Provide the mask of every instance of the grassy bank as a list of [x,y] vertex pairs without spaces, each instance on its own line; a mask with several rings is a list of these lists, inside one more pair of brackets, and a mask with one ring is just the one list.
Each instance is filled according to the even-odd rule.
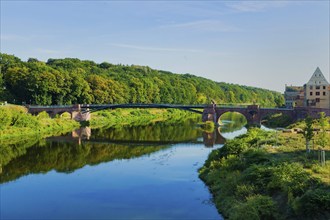
[[[64,114],[55,118],[50,118],[46,112],[43,112],[36,116],[28,115],[26,108],[20,106],[10,105],[0,107],[0,165],[3,166],[7,164],[13,159],[25,154],[29,148],[37,143],[41,146],[44,138],[51,136],[58,136],[80,127],[79,123],[73,120],[71,120],[69,115]],[[142,109],[120,109],[116,110],[106,110],[93,113],[91,122],[90,123],[92,127],[115,127],[127,125],[135,126],[152,124],[160,121],[168,123],[176,123],[192,118],[200,117],[200,115],[174,109],[166,110],[162,110],[152,109],[148,110]]]
[[65,117],[52,119],[45,112],[41,113],[37,116],[33,116],[27,113],[26,108],[20,106],[9,105],[0,107],[0,167],[8,164],[11,160],[20,156],[26,154],[28,148],[43,140],[43,138],[50,136],[54,136],[69,132],[76,128],[79,128],[79,123]]
[[[14,105],[0,106],[0,141],[13,141],[27,138],[28,137],[43,137],[51,135],[57,135],[71,131],[76,128],[79,128],[80,124],[73,120],[71,120],[69,115],[64,114],[55,118],[50,118],[46,111],[34,116],[27,114],[27,109],[23,107]],[[92,118],[89,124],[94,128],[101,127],[111,127],[127,125],[135,126],[152,124],[157,122],[176,123],[181,122],[189,118],[195,118],[200,117],[200,115],[176,109],[119,109],[115,110],[105,110],[93,113],[92,114]]]
[[190,118],[202,118],[199,114],[189,112],[176,109],[118,109],[114,110],[106,110],[93,113],[92,118],[90,125],[95,128],[96,127],[113,127],[127,125],[138,126],[143,125],[147,125],[159,122],[162,122],[170,124],[174,124],[186,120]]
[[268,132],[256,128],[248,130],[248,133],[227,142],[224,147],[216,150],[211,153],[208,159],[200,170],[200,177],[209,187],[213,195],[216,206],[225,218],[234,219],[330,219],[330,146],[325,147],[327,161],[325,166],[321,166],[318,160],[318,151],[316,150],[308,154],[306,152],[305,141],[301,134],[274,132]]
[[24,139],[39,137],[45,137],[51,135],[56,135],[68,132],[80,126],[79,123],[67,117],[58,117],[53,119],[49,117],[47,113],[43,112],[36,116],[27,113],[27,109],[23,107],[19,106],[11,105],[0,107],[0,141],[6,141],[15,142]]

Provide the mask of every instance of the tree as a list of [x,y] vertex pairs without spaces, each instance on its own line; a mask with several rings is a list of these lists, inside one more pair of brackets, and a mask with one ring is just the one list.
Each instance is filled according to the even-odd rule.
[[15,98],[17,100],[21,102],[22,101],[26,101],[31,99],[31,93],[29,89],[30,70],[28,68],[24,67],[9,67],[4,76],[4,77],[6,88]]
[[323,148],[329,144],[329,137],[327,133],[327,129],[329,125],[328,119],[325,114],[326,113],[322,112],[320,113],[319,124],[320,128],[320,132],[317,138],[317,144],[321,146]]
[[0,69],[0,101],[1,101],[3,97],[4,99],[4,86],[5,88],[4,82],[3,75],[1,71],[1,66]]
[[[174,103],[182,104],[207,103],[212,99],[219,103],[234,103],[251,102],[255,101],[265,106],[269,106],[282,105],[284,96],[277,92],[251,87],[212,81],[201,77],[197,77],[189,74],[176,74],[164,71],[156,70],[143,66],[138,66],[116,65],[105,62],[98,64],[92,61],[85,60],[85,61],[74,58],[56,59],[50,59],[45,63],[32,58],[25,62],[14,56],[0,53],[0,67],[3,78],[0,78],[0,99],[4,100],[20,102],[31,102],[37,104],[62,104],[85,103]],[[4,91],[2,86],[7,87]]]
[[311,117],[309,116],[305,118],[305,126],[303,130],[303,135],[306,141],[306,152],[309,153],[310,153],[310,142],[314,136],[313,129],[313,124],[312,124],[313,122]]

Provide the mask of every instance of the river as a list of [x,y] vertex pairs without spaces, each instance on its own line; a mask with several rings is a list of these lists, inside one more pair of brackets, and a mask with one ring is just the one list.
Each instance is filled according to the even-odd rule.
[[190,120],[183,123],[177,124],[158,123],[150,126],[107,128],[92,130],[87,127],[59,137],[54,137],[38,141],[14,158],[8,160],[2,167],[0,177],[1,209],[0,215],[1,219],[156,219],[204,219],[223,219],[212,202],[211,194],[205,185],[198,177],[198,170],[202,165],[211,151],[222,146],[226,138],[231,138],[247,131],[241,124],[227,123],[217,131],[210,133],[204,132],[196,126],[196,122]]

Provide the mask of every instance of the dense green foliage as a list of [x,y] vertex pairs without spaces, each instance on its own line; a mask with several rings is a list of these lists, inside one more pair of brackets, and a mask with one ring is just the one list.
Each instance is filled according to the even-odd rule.
[[233,219],[329,219],[330,215],[330,195],[329,170],[330,164],[328,161],[325,168],[320,167],[315,156],[311,155],[306,156],[303,136],[286,136],[282,133],[277,141],[275,132],[268,132],[257,129],[250,129],[247,133],[227,142],[224,147],[212,152],[205,164],[200,170],[200,176],[210,188],[215,198],[215,204],[220,211],[226,218]]
[[257,102],[264,106],[279,106],[283,105],[284,101],[283,97],[280,93],[252,87],[223,83],[218,83],[201,77],[197,77],[189,74],[174,74],[169,72],[154,70],[148,67],[142,66],[135,66],[115,65],[105,62],[98,64],[92,61],[84,61],[77,59],[70,58],[60,59],[50,59],[46,62],[41,62],[35,59],[30,59],[25,63],[15,56],[4,54],[0,54],[0,66],[2,75],[0,82],[0,100],[6,100],[10,102],[38,104],[42,105],[59,104],[88,103],[176,103],[188,104],[201,103],[205,104],[214,99],[217,103],[248,103]]

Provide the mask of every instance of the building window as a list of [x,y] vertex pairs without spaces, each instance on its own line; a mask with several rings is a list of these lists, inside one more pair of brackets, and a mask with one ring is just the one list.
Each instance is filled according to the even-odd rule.
[[316,98],[316,102],[320,102],[320,98]]
[[320,86],[316,86],[316,89],[320,89]]
[[323,92],[323,96],[326,96],[326,92]]
[[326,86],[323,86],[323,89],[326,89]]
[[320,92],[316,92],[316,95],[319,96],[320,94]]
[[313,86],[310,86],[311,91],[313,88]]
[[310,92],[311,97],[313,94],[313,92]]

